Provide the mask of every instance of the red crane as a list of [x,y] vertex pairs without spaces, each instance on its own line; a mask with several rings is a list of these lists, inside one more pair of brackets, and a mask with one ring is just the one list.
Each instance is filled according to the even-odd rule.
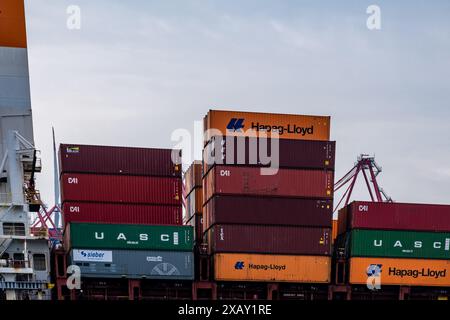
[[382,172],[382,168],[375,162],[375,157],[364,154],[361,154],[357,159],[357,161],[351,170],[345,174],[342,178],[335,183],[334,188],[334,193],[343,187],[348,186],[334,210],[334,212],[338,209],[343,200],[346,199],[344,206],[349,204],[351,195],[357,180],[358,175],[362,172],[370,197],[373,202],[393,202],[392,198],[388,196],[385,192],[379,185],[377,181],[377,176]]

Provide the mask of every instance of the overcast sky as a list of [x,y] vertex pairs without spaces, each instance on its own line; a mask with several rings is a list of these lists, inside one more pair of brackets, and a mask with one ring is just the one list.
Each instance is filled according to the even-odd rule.
[[[337,141],[336,178],[341,177],[354,163],[359,153],[375,154],[378,162],[384,169],[379,182],[396,201],[438,203],[450,203],[450,1],[444,1],[269,1],[259,0],[231,1],[69,0],[28,0],[26,8],[35,143],[42,152],[43,166],[38,182],[45,201],[53,204],[53,171],[51,126],[55,127],[58,142],[153,147],[172,147],[171,134],[178,127],[193,131],[194,121],[200,121],[207,111],[213,108],[284,113],[332,115],[332,139]],[[381,30],[368,30],[366,7],[376,3],[381,9]],[[69,30],[66,25],[68,5],[78,5],[81,10],[81,30]],[[366,193],[359,187],[355,198],[366,199]]]

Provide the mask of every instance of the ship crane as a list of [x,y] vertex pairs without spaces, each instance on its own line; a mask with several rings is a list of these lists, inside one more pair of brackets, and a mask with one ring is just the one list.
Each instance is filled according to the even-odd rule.
[[334,210],[335,213],[345,198],[344,206],[348,205],[359,174],[362,173],[371,199],[374,202],[393,202],[392,198],[381,188],[377,181],[377,176],[382,172],[382,168],[376,163],[374,156],[370,156],[366,154],[361,154],[357,159],[357,161],[354,165],[351,170],[347,172],[344,176],[335,183],[334,188],[334,193],[345,186],[347,187]]

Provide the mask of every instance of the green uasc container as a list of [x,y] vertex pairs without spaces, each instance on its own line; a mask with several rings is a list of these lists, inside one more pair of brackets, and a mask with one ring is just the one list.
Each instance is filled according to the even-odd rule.
[[351,233],[350,255],[364,257],[387,257],[410,258],[439,259],[450,259],[450,233],[421,232],[407,231],[361,230],[363,229],[354,229]]
[[145,225],[111,224],[77,223],[70,223],[66,231],[66,240],[71,244],[67,247],[73,248],[96,249],[124,249],[147,250],[192,251],[193,247],[193,228],[190,226],[167,226]]

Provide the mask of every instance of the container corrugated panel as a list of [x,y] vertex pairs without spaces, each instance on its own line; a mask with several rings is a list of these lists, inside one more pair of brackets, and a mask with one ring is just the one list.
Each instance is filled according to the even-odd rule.
[[195,160],[191,165],[186,172],[184,176],[185,190],[186,194],[190,194],[193,190],[195,188],[201,188],[202,186],[202,161]]
[[420,258],[431,259],[450,259],[450,233],[423,232],[405,231],[364,230],[360,229],[351,231],[351,245],[350,252],[351,256],[376,257]]
[[327,228],[314,228],[283,226],[251,225],[216,225],[210,228],[208,238],[213,253],[260,253],[283,254],[315,255],[329,255],[331,252],[331,230]]
[[61,187],[62,191],[61,196],[63,202],[68,201],[81,201],[104,202],[146,204],[156,204],[181,205],[181,178],[159,177],[131,176],[80,174],[71,173],[69,174],[63,174],[61,178]]
[[193,247],[193,228],[189,226],[168,226],[146,225],[108,224],[82,223],[71,223],[65,229],[66,248],[120,249],[153,250],[164,250],[191,251]]
[[194,258],[192,252],[156,251],[120,250],[75,249],[70,252],[70,263],[79,266],[83,277],[109,278],[122,278],[122,277],[139,279],[143,278],[150,279],[183,280],[193,280],[194,276]]
[[131,175],[160,176],[181,177],[181,150],[144,148],[124,147],[108,146],[80,145],[61,144],[59,151],[61,173],[93,173],[98,174]]
[[203,149],[203,171],[205,175],[213,165],[234,165],[257,166],[304,169],[323,169],[334,170],[335,160],[335,147],[336,143],[333,141],[323,141],[280,139],[271,139],[244,137],[237,137],[215,136],[207,146]]
[[215,224],[234,224],[232,223],[247,224],[279,225],[300,226],[323,227],[331,228],[333,205],[332,200],[321,200],[311,199],[289,198],[257,197],[227,196],[214,196],[204,207],[207,220],[206,229]]
[[338,229],[338,235],[342,234],[347,232],[349,228],[348,227],[348,210],[349,206],[348,206],[341,208],[338,212],[338,223],[337,221]]
[[350,278],[349,282],[352,284],[361,284],[366,285],[368,278],[367,272],[372,269],[380,272],[375,272],[379,277],[372,276],[369,281],[373,284],[378,281],[381,287],[389,285],[422,286],[433,286],[446,287],[450,286],[450,260],[405,259],[398,259],[373,257],[371,258],[351,258],[350,263]]
[[252,167],[215,166],[206,176],[203,180],[204,198],[205,203],[214,195],[248,195],[269,196],[332,199],[334,171],[318,170],[279,169],[276,175],[261,175],[260,168]]
[[194,238],[197,243],[201,243],[201,242],[203,238],[203,217],[199,215],[194,215],[188,220],[186,224],[192,226],[194,229]]
[[244,136],[242,135],[272,137],[272,131],[277,133],[275,137],[283,139],[322,140],[326,141],[330,139],[330,116],[324,116],[295,115],[287,114],[263,113],[215,110],[210,110],[204,119],[204,144],[205,146],[212,136],[221,135],[228,135]]
[[78,202],[64,202],[62,210],[65,223],[78,222],[110,223],[113,224],[148,224],[171,225],[182,225],[182,206],[143,205],[100,203]]
[[303,283],[329,283],[330,279],[331,263],[331,258],[326,256],[309,256],[258,254],[241,254],[226,253],[222,254],[217,254],[213,256],[214,262],[214,277],[216,281],[264,281]]
[[424,231],[450,231],[450,205],[417,204],[399,203],[354,202],[349,205],[348,210],[349,217],[347,218],[349,228],[374,229],[407,230]]
[[338,234],[338,220],[334,220],[333,218],[332,223],[332,242],[333,244],[336,239]]
[[203,192],[202,188],[195,188],[189,194],[186,198],[186,209],[189,217],[193,216],[194,215],[202,215],[203,199]]
[[2,0],[0,3],[0,47],[27,48],[26,31],[24,0],[7,0],[9,1]]

